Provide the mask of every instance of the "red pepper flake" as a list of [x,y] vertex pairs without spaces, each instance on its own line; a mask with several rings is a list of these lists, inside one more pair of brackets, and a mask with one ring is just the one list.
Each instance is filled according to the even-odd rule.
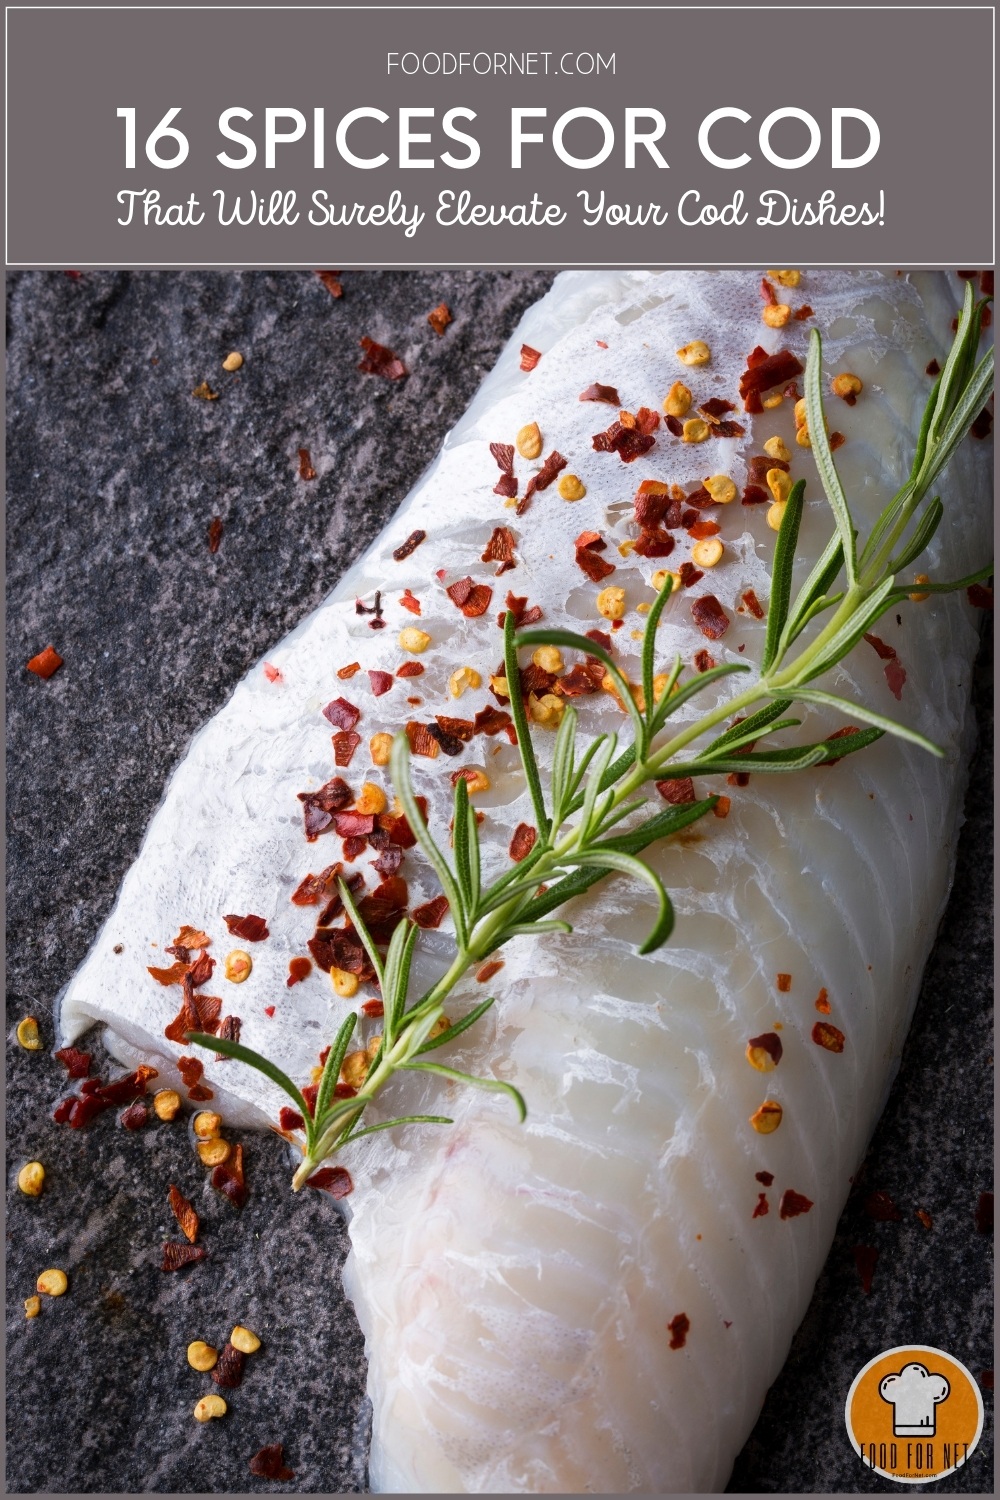
[[752,588],[744,592],[741,597],[746,609],[755,619],[760,620],[764,618],[765,612]]
[[748,484],[744,490],[741,503],[747,506],[765,504],[770,504],[771,496],[760,486],[755,484]]
[[416,661],[406,661],[396,670],[396,677],[402,679],[406,679],[422,675],[425,670],[423,663]]
[[304,1119],[298,1111],[286,1106],[282,1106],[279,1113],[279,1124],[281,1129],[287,1131],[299,1130],[304,1128]]
[[405,727],[406,733],[412,754],[429,758],[435,758],[438,754],[440,748],[436,739],[426,724],[410,720]]
[[556,449],[545,460],[541,470],[529,480],[524,496],[519,502],[515,512],[519,517],[526,511],[535,492],[547,489],[560,472],[567,466],[568,462]]
[[211,1372],[211,1377],[218,1386],[227,1389],[237,1388],[242,1382],[245,1355],[228,1341],[224,1346],[214,1367]]
[[364,356],[357,366],[359,372],[378,376],[394,381],[404,378],[407,372],[402,360],[390,349],[365,336],[358,341],[364,352]]
[[[293,904],[303,906],[315,905],[326,898],[331,891],[335,889],[337,878],[341,870],[340,864],[333,864],[317,875],[307,874],[293,893],[290,899]],[[346,800],[350,800],[349,790]]]
[[714,593],[696,599],[692,602],[691,612],[694,622],[705,636],[714,640],[720,639],[729,628],[730,620]]
[[761,405],[759,398],[765,392],[803,373],[804,367],[796,356],[787,350],[780,350],[770,356],[758,347],[749,355],[747,369],[740,379],[739,392],[744,401],[744,408],[749,411],[758,411]]
[[190,1244],[194,1244],[197,1238],[199,1226],[199,1217],[191,1202],[183,1195],[175,1185],[171,1184],[169,1190],[169,1202],[170,1208],[187,1240]]
[[814,1205],[812,1200],[792,1189],[788,1189],[782,1194],[779,1204],[779,1216],[783,1220],[799,1216],[808,1212]]
[[190,973],[190,981],[193,988],[198,988],[207,983],[211,977],[215,967],[215,960],[203,949],[191,968]]
[[765,1216],[769,1213],[769,1205],[767,1197],[763,1191],[758,1194],[758,1199],[752,1214],[752,1220]]
[[513,474],[503,473],[493,489],[493,493],[507,499],[517,498],[519,486],[517,478]]
[[427,316],[427,321],[438,337],[443,336],[445,329],[453,320],[451,312],[445,303],[441,301]]
[[359,709],[341,696],[327,704],[322,711],[323,715],[334,727],[344,730],[353,730],[361,715]]
[[693,662],[696,670],[701,673],[711,670],[715,667],[716,663],[714,659],[707,650],[701,649],[694,655]]
[[698,521],[688,529],[688,535],[694,540],[699,540],[714,536],[720,532],[721,528],[717,523],[710,521]]
[[147,1107],[142,1099],[137,1099],[123,1113],[120,1118],[120,1122],[125,1129],[132,1131],[142,1128],[147,1123],[148,1117]]
[[305,979],[311,971],[312,967],[311,959],[302,956],[292,958],[289,962],[289,972],[286,981],[286,987],[291,987]]
[[989,610],[994,609],[994,592],[992,587],[978,583],[970,586],[966,591],[969,603],[974,607]]
[[513,723],[510,714],[496,708],[490,704],[476,713],[474,721],[475,734],[483,733],[491,737],[499,733]]
[[691,1325],[688,1316],[684,1313],[678,1313],[667,1325],[667,1329],[671,1336],[669,1346],[673,1350],[681,1349],[685,1346],[688,1333]]
[[177,1070],[186,1088],[190,1088],[199,1082],[204,1072],[204,1066],[201,1061],[192,1057],[181,1056],[177,1061]]
[[211,1183],[214,1188],[228,1198],[235,1208],[240,1209],[246,1201],[247,1194],[243,1171],[243,1145],[237,1144],[234,1148],[232,1155],[226,1163],[220,1164],[214,1168],[211,1177]]
[[[539,606],[528,607],[527,596],[515,596],[512,591],[508,591],[505,600],[508,608],[513,614],[515,626],[520,627],[536,623],[543,618],[543,612]],[[506,616],[506,611],[502,611],[497,618],[498,627],[503,628]]]
[[394,550],[392,555],[395,560],[402,561],[409,557],[426,538],[426,531],[416,528],[401,545]]
[[419,616],[421,612],[420,600],[416,598],[408,588],[399,599],[400,606],[410,612]]
[[769,281],[762,279],[760,286],[762,295],[766,304],[771,305],[777,305],[777,297],[773,287]]
[[161,1268],[164,1272],[174,1271],[206,1258],[207,1253],[203,1248],[184,1243],[174,1242],[165,1242],[163,1246],[163,1256]]
[[776,976],[776,983],[778,991],[782,993],[786,993],[790,991],[792,983],[792,978],[791,974],[785,973],[778,973]]
[[49,679],[63,664],[63,659],[50,644],[27,662],[27,669],[35,675],[43,679]]
[[879,1189],[871,1191],[866,1197],[864,1203],[864,1212],[871,1219],[877,1222],[902,1222],[903,1216],[887,1191]]
[[334,753],[335,765],[341,769],[348,768],[361,741],[361,736],[355,731],[339,731],[331,737]]
[[333,297],[339,300],[343,295],[343,288],[339,278],[340,270],[324,269],[317,269],[315,274]]
[[731,799],[727,796],[719,795],[713,808],[713,813],[715,817],[722,819],[728,817],[731,807]]
[[497,576],[515,565],[514,547],[515,539],[513,532],[508,527],[494,527],[481,558],[482,562],[496,561],[501,565],[497,571]]
[[[217,1036],[221,1039],[237,1043],[240,1039],[242,1021],[238,1016],[228,1015],[222,1021]],[[224,1054],[216,1054],[215,1061],[226,1060]]]
[[327,1192],[336,1199],[341,1199],[349,1195],[353,1190],[353,1182],[349,1172],[341,1166],[322,1168],[306,1180],[306,1185]]
[[264,1012],[269,1018],[273,1018],[275,1014],[276,1008],[273,1004],[270,1006],[264,1007]]
[[254,914],[243,916],[228,914],[224,918],[228,931],[234,936],[250,942],[258,942],[266,940],[270,935],[265,918]]
[[576,551],[576,563],[592,582],[598,582],[611,575],[615,570],[615,565],[600,557],[592,547],[582,547],[578,545]]
[[511,839],[509,847],[509,857],[516,862],[520,862],[526,858],[533,848],[537,838],[537,830],[532,826],[522,822],[518,824]]
[[975,1227],[978,1233],[983,1234],[993,1233],[994,1221],[994,1194],[990,1192],[983,1192],[979,1196],[974,1214]]
[[812,1039],[815,1044],[835,1053],[843,1053],[845,1042],[844,1033],[828,1022],[815,1022],[811,1033]]
[[620,409],[622,403],[616,389],[612,386],[595,383],[587,387],[580,395],[578,399],[582,402],[603,402]]
[[822,1014],[830,1014],[831,1009],[826,988],[824,986],[819,992],[814,1003],[815,1009]]
[[929,376],[933,377],[937,376],[940,372],[941,367],[937,359],[932,359],[925,368],[925,373]]
[[[284,1464],[283,1446],[280,1442],[263,1447],[249,1462],[250,1473],[273,1482],[287,1482],[295,1477],[295,1473]],[[434,317],[433,312],[428,319],[429,322]]]
[[377,697],[383,695],[391,689],[394,680],[391,673],[372,669],[368,669],[372,694]]
[[793,312],[794,319],[798,321],[803,321],[815,315],[813,310],[809,304],[804,304]]
[[55,1055],[64,1066],[70,1078],[75,1079],[81,1079],[88,1076],[92,1059],[92,1055],[78,1050],[74,1047],[67,1047],[57,1050]]
[[696,798],[692,779],[688,777],[681,778],[669,778],[655,783],[656,789],[666,802],[672,805],[683,805],[694,802]]
[[829,446],[831,453],[835,451],[847,441],[846,436],[841,432],[834,430],[829,434]]
[[869,1295],[872,1288],[873,1278],[880,1251],[876,1247],[865,1245],[857,1245],[852,1248],[852,1253],[861,1282],[863,1293]]
[[505,966],[504,960],[491,960],[480,967],[475,976],[476,981],[480,983],[486,983]]
[[343,838],[366,836],[371,833],[375,825],[375,814],[364,814],[354,811],[346,811],[335,814],[335,825],[337,833]]
[[491,454],[495,460],[502,474],[509,476],[513,476],[513,466],[515,449],[513,445],[497,442],[491,442],[489,446]]
[[275,683],[283,680],[281,671],[270,663],[266,662],[263,665],[264,674],[268,682]]
[[477,584],[468,576],[451,585],[446,591],[452,601],[467,618],[478,618],[488,609],[492,596],[492,588],[484,584]]
[[445,896],[440,895],[412,910],[411,916],[417,926],[425,930],[438,928],[448,909],[448,901]]
[[[592,448],[598,452],[616,452],[623,463],[631,463],[649,451],[656,444],[652,432],[659,423],[659,415],[646,408],[642,408],[635,418],[623,411],[606,431],[592,435]],[[673,419],[667,418],[667,425],[672,430],[671,423]]]
[[184,987],[184,1001],[178,1014],[163,1031],[167,1039],[183,1044],[189,1031],[200,1031],[215,1034],[222,1005],[221,999],[196,993],[187,976]]
[[304,481],[311,481],[316,479],[317,473],[312,463],[310,449],[301,446],[298,450],[298,474],[300,479]]
[[731,786],[745,788],[750,783],[750,773],[744,772],[730,773],[727,777],[727,784]]
[[534,349],[526,344],[522,344],[520,352],[520,367],[523,372],[531,372],[537,365],[542,356],[541,352]]
[[147,967],[147,971],[160,985],[169,986],[182,983],[184,979],[190,971],[190,964],[178,961],[168,968]]
[[208,528],[207,536],[209,552],[214,555],[218,552],[224,529],[223,523],[220,517],[217,516],[212,518]]
[[774,1174],[763,1169],[755,1174],[755,1179],[766,1187],[772,1186],[774,1179]]

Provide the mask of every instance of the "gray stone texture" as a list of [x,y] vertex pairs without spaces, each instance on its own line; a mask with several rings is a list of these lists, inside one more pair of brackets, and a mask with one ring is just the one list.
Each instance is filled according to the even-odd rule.
[[[348,273],[340,302],[307,272],[145,273],[86,271],[77,280],[55,271],[12,274],[8,282],[8,1295],[9,1489],[14,1492],[362,1491],[369,1425],[362,1340],[338,1280],[348,1238],[333,1202],[320,1193],[292,1200],[283,1145],[263,1134],[244,1138],[250,1199],[240,1214],[209,1187],[183,1122],[124,1132],[111,1112],[77,1133],[50,1120],[65,1074],[51,1055],[55,999],[99,929],[178,757],[254,661],[311,609],[380,529],[461,413],[526,306],[548,288],[549,272],[420,272]],[[992,1363],[989,1238],[975,1232],[977,1194],[992,1187],[990,695],[986,661],[976,690],[982,731],[953,899],[930,968],[900,1077],[791,1356],[736,1467],[732,1488],[752,1492],[892,1491],[850,1453],[841,1417],[852,1375],[871,1354],[909,1339],[943,1345],[978,1373]],[[213,1384],[187,1367],[184,1347],[195,1337],[220,1345],[238,1320],[264,1338],[223,1423],[196,1425],[190,1411]],[[166,1202],[171,1181],[196,1202],[209,1261],[167,1276],[158,1269],[163,1238],[179,1238]],[[397,385],[356,372],[362,334],[393,347],[412,373]],[[247,1461],[264,1443],[282,1441],[296,1480],[285,1487],[252,1478]],[[48,1265],[69,1271],[70,1293],[27,1322],[22,1303]],[[969,1493],[991,1487],[990,1428],[972,1463],[935,1488]],[[15,1187],[17,1168],[35,1157],[49,1170],[45,1195],[29,1201]],[[891,1192],[903,1221],[873,1224],[862,1204],[873,1187]],[[46,683],[25,672],[24,662],[51,641],[66,665]],[[864,1297],[851,1254],[857,1243],[880,1249],[872,1294]],[[13,1040],[18,1019],[38,1016],[46,1050],[27,1054]],[[443,298],[456,320],[438,340],[425,316]],[[225,523],[220,550],[211,556],[205,536],[212,516]],[[309,448],[318,479],[297,478],[298,447]],[[246,357],[237,375],[220,369],[231,349]],[[190,392],[206,378],[220,399],[194,400]],[[90,1036],[96,1071],[108,1076],[100,1039]],[[934,1216],[930,1232],[913,1215],[918,1207]]]

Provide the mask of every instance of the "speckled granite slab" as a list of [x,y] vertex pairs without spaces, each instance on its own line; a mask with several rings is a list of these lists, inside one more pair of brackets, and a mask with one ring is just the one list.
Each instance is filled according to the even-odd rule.
[[[360,1333],[338,1287],[347,1238],[333,1204],[319,1193],[293,1202],[281,1143],[245,1137],[251,1198],[239,1215],[209,1187],[182,1124],[124,1133],[109,1114],[78,1134],[49,1120],[64,1074],[48,1053],[26,1054],[12,1040],[17,1019],[35,1013],[50,1045],[52,1001],[103,921],[168,775],[193,732],[224,700],[250,664],[315,604],[378,531],[458,417],[525,307],[549,286],[548,273],[361,273],[346,276],[342,302],[307,273],[20,273],[9,280],[8,465],[9,1086],[8,1349],[12,1429],[7,1488],[22,1491],[364,1490],[368,1420]],[[804,1326],[734,1474],[732,1488],[753,1493],[891,1490],[851,1455],[843,1428],[842,1403],[854,1373],[873,1352],[907,1340],[943,1345],[978,1373],[992,1363],[991,1240],[975,1231],[977,1194],[991,1185],[990,685],[984,660],[977,698],[984,742],[973,776],[954,897],[931,965],[899,1080]],[[263,1336],[225,1421],[201,1427],[189,1413],[211,1382],[187,1368],[183,1350],[194,1337],[220,1344],[238,1320]],[[159,1269],[161,1240],[175,1236],[165,1196],[174,1181],[202,1213],[209,1262],[167,1277]],[[356,373],[363,333],[396,349],[412,374],[396,385]],[[70,1294],[27,1323],[21,1306],[39,1270],[55,1263],[71,1273]],[[969,1493],[991,1487],[990,1422],[974,1461],[935,1488]],[[297,1478],[283,1487],[250,1477],[248,1458],[278,1440]],[[50,1171],[45,1196],[29,1202],[13,1187],[18,1166],[34,1156]],[[46,684],[23,671],[25,660],[51,640],[67,664]],[[860,1243],[881,1250],[871,1296],[863,1296],[851,1252]],[[872,1187],[890,1192],[904,1219],[874,1224],[862,1207]],[[425,315],[444,298],[456,319],[439,341]],[[219,553],[210,556],[205,535],[212,516],[225,522]],[[298,479],[298,447],[309,448],[318,479]],[[231,348],[246,356],[238,376],[220,370]],[[200,402],[190,392],[206,378],[220,399]]]

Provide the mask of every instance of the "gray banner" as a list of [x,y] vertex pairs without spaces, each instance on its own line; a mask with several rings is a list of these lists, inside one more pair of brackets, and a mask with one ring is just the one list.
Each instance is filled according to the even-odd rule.
[[77,9],[15,8],[8,12],[8,265],[186,265],[989,264],[993,262],[992,135],[993,10],[950,8],[549,8]]

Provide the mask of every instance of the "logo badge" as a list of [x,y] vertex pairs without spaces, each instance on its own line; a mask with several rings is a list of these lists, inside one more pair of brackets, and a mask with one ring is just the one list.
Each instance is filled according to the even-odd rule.
[[979,1441],[984,1422],[982,1394],[966,1366],[944,1351],[929,1346],[911,1345],[887,1350],[868,1362],[854,1379],[847,1398],[845,1414],[848,1433],[855,1452],[865,1465],[886,1479],[900,1483],[929,1483],[943,1478],[965,1465]]

